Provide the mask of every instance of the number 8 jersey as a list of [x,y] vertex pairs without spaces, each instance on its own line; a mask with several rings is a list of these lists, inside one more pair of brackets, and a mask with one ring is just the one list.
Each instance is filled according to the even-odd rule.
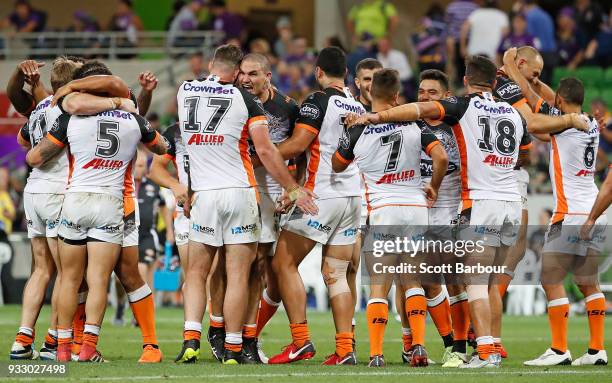
[[207,79],[186,81],[180,86],[177,95],[179,126],[189,159],[189,178],[192,190],[197,191],[231,188],[247,188],[257,186],[248,148],[249,129],[258,126],[267,126],[267,121],[261,102],[249,93],[229,83],[220,82],[217,77],[211,75]]
[[516,177],[513,171],[517,163],[519,151],[529,148],[531,141],[530,137],[526,130],[526,124],[520,113],[506,102],[495,100],[489,92],[471,94],[461,97],[452,97],[439,101],[434,101],[440,109],[440,119],[451,125],[456,138],[460,156],[461,168],[462,200],[481,200],[522,201]]

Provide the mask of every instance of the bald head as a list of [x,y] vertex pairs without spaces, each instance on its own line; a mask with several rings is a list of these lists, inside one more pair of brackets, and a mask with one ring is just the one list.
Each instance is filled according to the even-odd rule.
[[531,83],[536,82],[540,75],[544,66],[543,59],[541,55],[538,50],[531,46],[524,46],[517,49],[516,63],[520,71],[525,78]]
[[257,53],[251,53],[246,55],[245,55],[242,62],[250,62],[258,64],[263,71],[266,72],[270,72],[271,70],[271,65],[269,60],[265,55]]

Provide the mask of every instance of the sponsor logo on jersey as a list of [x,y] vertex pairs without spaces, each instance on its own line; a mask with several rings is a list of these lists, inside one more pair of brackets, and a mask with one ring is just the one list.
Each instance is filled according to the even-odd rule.
[[300,116],[306,118],[313,119],[313,120],[318,118],[319,116],[319,108],[316,106],[312,104],[308,103],[303,103],[300,109]]
[[94,158],[84,165],[82,169],[87,169],[91,168],[95,170],[117,170],[122,168],[124,164],[122,160],[113,160],[97,158]]
[[35,113],[49,106],[51,102],[51,99],[49,99],[39,104],[35,109],[33,113]]
[[193,84],[189,82],[185,82],[182,88],[186,91],[199,92],[215,94],[234,94],[234,87],[228,88],[221,86],[197,85]]
[[[421,176],[424,177],[432,177],[433,173],[433,161],[429,159],[421,159],[420,166],[421,172]],[[449,161],[447,169],[446,175],[452,174],[454,172],[458,170],[458,165],[453,162]]]
[[309,219],[307,223],[307,226],[314,228],[319,231],[326,233],[328,233],[331,231],[331,227],[327,225],[325,225],[315,220]]
[[209,134],[195,133],[197,134],[192,134],[188,141],[188,145],[219,145],[223,144],[224,140],[224,135]]
[[121,231],[122,231],[122,229],[120,225],[112,226],[114,225],[108,225],[100,227],[98,229],[102,230],[107,233],[117,233]]
[[387,174],[383,175],[375,184],[390,184],[400,182],[409,181],[414,179],[416,173],[414,169],[409,169],[411,170],[406,170],[399,172]]
[[581,177],[589,177],[594,175],[594,171],[582,169],[580,171],[576,173],[576,176]]
[[503,105],[500,105],[494,106],[481,103],[479,99],[474,102],[474,106],[475,108],[484,110],[486,112],[494,114],[511,114],[513,113],[513,109],[511,107],[507,107]]
[[497,90],[498,96],[505,99],[508,98],[514,95],[520,95],[521,93],[520,87],[515,83],[513,82],[509,82],[504,85],[500,86]]
[[243,234],[255,232],[257,229],[257,225],[258,224],[254,223],[252,224],[244,225],[231,228],[231,233],[234,234]]
[[497,228],[493,226],[475,226],[474,231],[475,233],[480,234],[490,234],[498,236],[500,235],[500,230]]
[[209,235],[214,235],[215,230],[214,229],[214,228],[204,226],[194,223],[192,223],[192,230],[196,231],[197,232]]
[[28,219],[27,222],[27,227],[33,227],[33,221],[30,219]]
[[128,112],[124,112],[117,110],[111,110],[107,111],[104,111],[97,114],[98,116],[105,117],[112,117],[130,120],[132,119],[132,114]]
[[334,99],[334,104],[339,108],[354,113],[361,114],[365,113],[365,109],[360,105],[348,104],[339,99]]
[[501,156],[494,154],[488,154],[482,162],[491,166],[499,167],[504,168],[512,168],[515,166],[513,157]]
[[364,135],[375,134],[386,133],[391,131],[395,131],[398,126],[398,124],[392,123],[391,124],[379,125],[368,125],[366,128],[363,133]]
[[345,237],[349,237],[356,236],[357,232],[357,228],[349,228],[344,231],[343,234]]
[[66,220],[68,219],[62,218],[61,221],[61,225],[62,225],[67,228],[72,229],[79,231],[82,229],[81,225],[76,224],[71,221]]
[[51,230],[55,228],[59,223],[60,219],[58,218],[54,220],[47,220],[47,229]]

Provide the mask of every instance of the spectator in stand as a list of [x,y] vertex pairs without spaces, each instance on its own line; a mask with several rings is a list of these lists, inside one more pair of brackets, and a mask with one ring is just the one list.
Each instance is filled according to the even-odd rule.
[[611,10],[607,22],[589,43],[585,51],[585,57],[588,61],[588,64],[601,66],[605,68],[612,66],[612,8]]
[[19,32],[23,33],[30,32],[41,32],[45,29],[47,16],[45,12],[33,9],[29,1],[23,0],[17,0],[15,3],[13,12],[6,18],[0,22],[0,29],[5,29],[11,27],[14,32]]
[[226,0],[213,0],[210,5],[211,12],[214,17],[213,25],[215,30],[224,32],[226,40],[235,39],[239,39],[241,43],[244,41],[244,37],[245,27],[243,18],[239,15],[231,12],[227,9]]
[[353,83],[354,78],[356,74],[356,67],[358,63],[364,59],[369,58],[376,58],[376,53],[375,51],[376,43],[373,36],[366,32],[361,36],[359,44],[348,54],[347,59],[347,64],[349,75],[349,79],[347,79],[349,84]]
[[284,61],[288,63],[310,63],[314,62],[314,55],[309,51],[308,47],[308,43],[307,39],[303,36],[296,35],[292,40],[288,52],[287,56],[284,57]]
[[277,57],[281,58],[286,56],[288,54],[289,46],[293,38],[293,33],[291,21],[288,17],[284,16],[278,19],[276,26],[278,37],[274,43],[274,51]]
[[525,17],[522,13],[515,13],[512,17],[512,23],[511,32],[505,36],[500,45],[498,50],[497,61],[500,67],[502,64],[502,58],[505,51],[512,47],[531,46],[535,47],[536,49],[540,49],[540,45],[539,40],[527,32],[527,25]]
[[569,69],[576,69],[584,59],[584,49],[588,42],[585,35],[581,29],[577,27],[575,19],[575,11],[570,7],[563,7],[559,13],[557,19],[557,47],[559,58],[559,65],[567,67]]
[[[117,46],[120,48],[134,48],[138,43],[138,31],[143,31],[143,25],[141,19],[133,10],[133,0],[119,0],[117,3],[117,8],[110,21],[108,26],[108,30],[113,31],[126,32],[126,37],[117,39]],[[129,53],[124,53],[117,56],[121,58],[130,58],[135,56],[135,54]]]
[[354,5],[349,12],[347,22],[347,27],[353,46],[357,44],[359,39],[364,33],[368,33],[378,40],[379,39],[385,37],[391,38],[396,30],[399,20],[396,8],[390,1],[384,0],[363,0],[360,4]]
[[464,85],[462,84],[465,68],[464,57],[461,53],[460,46],[461,28],[473,11],[479,7],[473,0],[454,0],[447,6],[445,15],[446,27],[446,51],[448,58],[446,72],[452,80],[454,79],[455,84],[459,86]]
[[589,0],[576,0],[575,10],[576,8],[576,19],[578,26],[583,32],[587,41],[592,40],[599,32],[605,18],[605,10],[596,2]]
[[324,43],[324,47],[330,47],[334,46],[339,48],[346,53],[348,53],[348,52],[338,35],[333,35],[335,36],[330,36],[325,39]]
[[609,160],[612,156],[612,117],[604,100],[599,98],[596,98],[591,103],[591,113],[596,119],[605,121],[605,128],[600,131],[599,149],[604,152],[604,154]]
[[417,54],[418,58],[419,67],[421,71],[429,69],[436,69],[444,71],[446,66],[446,58],[444,33],[446,29],[446,25],[442,19],[437,16],[437,9],[440,7],[436,4],[430,8],[426,16],[421,19],[421,23],[418,32],[412,35],[412,44]]
[[189,58],[189,66],[190,72],[184,80],[188,80],[199,79],[203,78],[207,76],[207,62],[203,56],[202,52],[194,52]]
[[402,52],[391,47],[391,41],[385,37],[378,40],[378,51],[377,58],[384,68],[396,69],[399,73],[399,77],[402,84],[403,96],[410,102],[415,99],[415,90],[416,84],[414,79],[413,72],[406,55]]
[[298,61],[282,65],[283,69],[279,68],[279,77],[276,85],[280,91],[299,102],[301,102],[311,91],[311,87],[308,86],[306,79],[306,75]]
[[78,32],[77,37],[67,38],[65,44],[67,48],[86,48],[99,47],[101,42],[95,32],[99,31],[100,29],[98,22],[91,16],[83,10],[76,10],[73,15],[73,24],[67,28],[67,32]]
[[0,242],[8,242],[7,237],[12,231],[13,221],[15,219],[16,215],[15,205],[10,195],[9,189],[10,185],[10,174],[8,168],[2,166],[0,169]]
[[553,69],[557,66],[558,60],[558,55],[556,49],[555,29],[553,18],[537,4],[537,0],[525,0],[524,12],[527,20],[527,32],[539,40],[541,46],[539,50],[542,56],[544,62],[544,66],[540,77],[543,82],[547,83],[551,82]]
[[485,0],[483,7],[478,9],[471,13],[461,30],[461,51],[463,58],[467,55],[485,55],[494,60],[497,55],[497,51],[504,35],[508,34],[509,26],[508,16],[502,11],[498,9],[496,0]]
[[198,15],[204,5],[204,0],[193,0],[184,5],[171,22],[168,35],[168,43],[170,46],[183,47],[197,46],[201,43],[201,39],[189,37],[181,36],[182,31],[183,32],[197,31],[199,22]]

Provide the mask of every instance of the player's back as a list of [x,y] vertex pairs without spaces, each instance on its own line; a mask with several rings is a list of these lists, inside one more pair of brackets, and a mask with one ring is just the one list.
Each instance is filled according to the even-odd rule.
[[[50,160],[40,168],[33,168],[28,178],[24,191],[31,193],[46,193],[59,194],[64,193],[68,179],[68,156],[64,149],[61,153]],[[57,106],[51,106],[52,96],[49,96],[40,102],[32,112],[27,123],[22,129],[20,133],[25,140],[30,142],[33,147],[37,145],[42,139],[58,117],[62,114],[62,110]]]
[[305,187],[313,191],[321,199],[354,196],[360,196],[360,186],[357,166],[352,164],[342,173],[333,172],[331,159],[338,146],[338,141],[342,137],[344,128],[343,117],[350,113],[362,114],[366,112],[361,104],[352,97],[348,89],[340,89],[331,87],[312,94],[302,103],[296,127],[306,128],[317,135],[307,153],[308,159],[307,176]]
[[195,191],[231,188],[246,188],[256,185],[253,169],[248,150],[249,127],[266,121],[260,102],[245,91],[229,83],[219,81],[217,77],[212,75],[203,80],[186,81],[180,86],[177,96],[179,115],[179,126],[189,159],[191,188]]
[[123,199],[124,193],[130,194],[133,187],[133,176],[132,167],[138,143],[147,135],[156,133],[151,130],[147,121],[138,115],[118,110],[111,110],[91,116],[73,116],[66,114],[62,114],[51,129],[50,133],[56,143],[67,143],[69,147],[70,176],[67,192],[84,192],[110,194]]
[[529,136],[526,132],[525,123],[518,111],[507,103],[493,98],[490,93],[475,93],[458,98],[452,97],[440,102],[440,107],[444,112],[446,122],[452,125],[461,157],[462,199],[466,200],[473,199],[489,200],[520,201],[521,197],[513,170],[518,162],[519,148],[527,148],[530,142]]

